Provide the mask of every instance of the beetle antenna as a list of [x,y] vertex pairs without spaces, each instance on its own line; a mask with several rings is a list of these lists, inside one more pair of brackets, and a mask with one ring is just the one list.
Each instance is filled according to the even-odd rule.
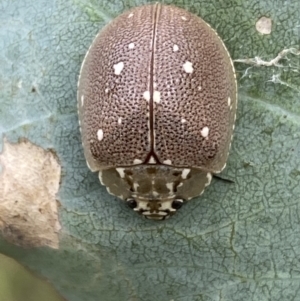
[[219,180],[233,184],[234,182],[235,184],[235,181],[230,179],[221,177],[222,176],[216,175],[214,173],[213,177]]

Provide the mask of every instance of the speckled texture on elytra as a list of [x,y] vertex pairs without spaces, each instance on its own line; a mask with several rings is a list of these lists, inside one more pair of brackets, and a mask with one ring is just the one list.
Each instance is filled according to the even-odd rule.
[[[79,118],[85,155],[89,166],[93,171],[100,170],[100,181],[106,185],[108,192],[126,201],[131,208],[149,218],[163,219],[175,213],[185,201],[202,194],[205,188],[211,182],[207,180],[207,173],[211,172],[218,173],[225,168],[233,134],[237,103],[237,90],[233,64],[223,42],[212,28],[199,17],[179,8],[156,3],[135,8],[120,15],[99,32],[89,49],[82,64],[78,85],[78,100]],[[184,178],[174,174],[186,167],[192,168],[191,174]],[[121,178],[116,168],[126,166],[126,177]],[[172,166],[166,168],[163,164]],[[232,100],[228,106],[228,99]],[[135,166],[142,164],[146,166]]]
[[[213,29],[199,17],[177,7],[157,4],[138,7],[119,16],[104,28],[96,37],[87,54],[82,67],[78,90],[79,112],[86,158],[93,170],[116,166],[130,166],[136,158],[146,164],[152,154],[161,163],[166,160],[171,160],[173,165],[178,167],[191,166],[214,172],[220,172],[227,160],[236,109],[236,85],[233,67],[229,54],[221,40]],[[99,128],[103,129],[103,140],[95,139]],[[201,134],[200,129],[209,127],[209,136]],[[84,94],[84,106],[80,105]],[[118,121],[120,117],[123,121],[121,126]],[[228,107],[228,98],[232,100]],[[183,125],[182,120],[187,120]]]

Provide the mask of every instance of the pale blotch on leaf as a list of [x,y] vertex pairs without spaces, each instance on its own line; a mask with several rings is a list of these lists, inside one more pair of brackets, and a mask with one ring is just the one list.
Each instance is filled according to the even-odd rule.
[[269,18],[265,17],[261,17],[256,23],[256,30],[260,33],[264,35],[266,34],[270,34],[272,29],[272,20]]
[[16,245],[28,248],[46,246],[57,249],[59,246],[59,241],[58,234],[61,227],[58,219],[56,195],[58,191],[61,172],[61,168],[56,157],[51,151],[47,151],[31,143],[30,141],[23,139],[17,143],[13,144],[4,139],[3,150],[0,156],[0,161],[2,172],[0,175],[0,230],[5,240]]

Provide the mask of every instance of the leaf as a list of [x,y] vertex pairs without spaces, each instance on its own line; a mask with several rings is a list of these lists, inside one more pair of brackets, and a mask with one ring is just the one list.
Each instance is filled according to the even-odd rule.
[[[125,204],[108,194],[98,181],[97,175],[90,172],[86,166],[79,135],[76,102],[77,78],[84,55],[97,32],[110,20],[126,9],[148,1],[75,1],[31,0],[17,1],[2,0],[0,14],[0,65],[0,132],[12,143],[22,136],[45,149],[54,148],[60,161],[63,173],[59,192],[61,232],[59,250],[44,248],[23,250],[1,239],[0,251],[18,260],[49,279],[68,300],[138,300],[175,301],[260,300],[297,300],[300,296],[300,225],[299,215],[300,175],[300,92],[299,19],[299,0],[281,2],[268,0],[196,1],[165,1],[185,8],[199,15],[216,29],[235,60],[244,61],[235,63],[239,88],[239,105],[234,139],[227,167],[221,176],[234,180],[233,184],[215,179],[200,198],[192,200],[171,219],[159,223],[145,220],[128,209]],[[284,49],[293,49],[278,62],[281,66],[273,65],[269,66],[250,64],[248,59],[257,57],[266,62],[275,58]],[[270,35],[262,35],[255,29],[256,22],[262,17],[271,18],[272,28]]]

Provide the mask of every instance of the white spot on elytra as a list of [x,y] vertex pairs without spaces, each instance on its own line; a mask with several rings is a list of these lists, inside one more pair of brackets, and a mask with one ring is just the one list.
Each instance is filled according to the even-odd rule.
[[206,138],[208,136],[209,132],[209,128],[206,126],[202,128],[201,133],[202,137]]
[[131,13],[128,15],[128,18],[134,17],[132,16],[135,14]]
[[120,116],[118,119],[118,124],[121,125],[122,123],[122,118]]
[[151,164],[156,164],[157,163],[153,156],[151,156],[148,163]]
[[118,63],[113,66],[115,75],[120,75],[124,67],[124,63],[122,62],[120,62]]
[[201,91],[202,89],[202,87],[200,86],[198,86],[198,90]]
[[99,141],[102,141],[103,139],[103,130],[101,129],[100,128],[97,132],[97,137]]
[[228,106],[232,105],[231,104],[231,99],[232,98],[228,97]]
[[183,169],[182,174],[181,175],[182,179],[186,179],[191,170],[189,169],[185,169],[187,168]]
[[145,91],[143,94],[144,99],[149,102],[150,100],[150,91]]
[[160,103],[160,92],[158,91],[154,91],[153,96],[153,98],[154,102],[159,103]]
[[109,89],[107,87],[105,90],[106,95],[109,91]]
[[168,160],[164,160],[163,163],[163,164],[170,165],[172,164],[171,160],[167,159]]
[[185,21],[187,20],[187,18],[183,16],[181,16],[181,19]]
[[134,159],[133,164],[138,165],[136,164],[141,164],[142,162],[142,160],[138,159]]
[[119,174],[121,178],[124,178],[125,177],[125,173],[124,172],[125,168],[116,168],[116,170]]
[[81,98],[81,106],[85,105],[84,104],[84,95],[82,95]]
[[180,49],[179,48],[178,45],[174,44],[173,47],[173,51],[176,52]]
[[183,68],[186,73],[192,73],[194,69],[193,68],[192,63],[188,61],[187,61],[183,64]]
[[186,119],[182,118],[181,121],[181,123],[186,123],[188,121]]
[[128,46],[129,49],[133,49],[135,45],[133,44],[135,43],[130,43]]

